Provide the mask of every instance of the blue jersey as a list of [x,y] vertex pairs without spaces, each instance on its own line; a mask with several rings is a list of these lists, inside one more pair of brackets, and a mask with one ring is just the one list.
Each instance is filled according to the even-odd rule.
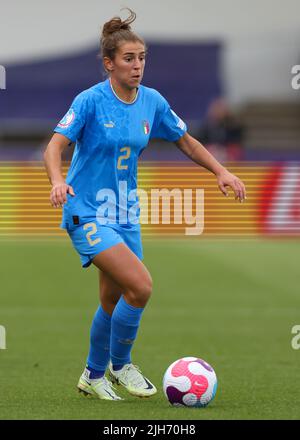
[[186,133],[186,125],[170,108],[169,104],[156,90],[143,86],[139,87],[135,101],[131,103],[124,102],[117,97],[113,90],[109,79],[84,91],[75,98],[69,110],[54,130],[76,143],[71,165],[65,182],[73,187],[76,196],[67,195],[67,202],[64,206],[63,213],[62,227],[67,229],[96,219],[102,224],[109,223],[127,228],[135,228],[138,223],[139,213],[139,207],[137,193],[137,163],[139,157],[151,138],[161,138],[171,141],[176,141]]

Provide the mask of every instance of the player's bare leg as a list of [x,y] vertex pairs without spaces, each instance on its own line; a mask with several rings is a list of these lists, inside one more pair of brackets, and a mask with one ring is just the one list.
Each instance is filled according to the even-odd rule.
[[134,342],[143,310],[150,297],[152,289],[152,279],[146,267],[130,249],[125,244],[120,243],[100,253],[94,258],[93,263],[101,270],[100,283],[100,295],[101,301],[107,313],[112,312],[111,329],[111,353],[112,365],[110,365],[110,378],[112,382],[123,385],[131,394],[141,397],[149,397],[157,392],[156,388],[148,379],[144,377],[139,368],[132,364],[130,356],[131,349]]
[[[103,376],[93,379],[93,373],[97,372],[94,370],[91,371],[91,367],[87,366],[79,379],[78,386],[79,391],[87,395],[94,395],[101,399],[112,400],[120,400],[119,396],[116,394],[112,385],[104,376],[104,371],[97,371]],[[108,274],[99,270],[99,297],[102,309],[107,315],[111,316],[116,305],[122,294],[121,287],[116,283],[113,280]],[[110,333],[110,323],[106,322],[107,323],[102,323],[102,327],[96,328],[101,331],[100,337],[102,343],[106,337],[106,333]],[[101,346],[97,345],[97,341],[93,341],[93,344],[98,350],[101,354]],[[96,319],[96,323],[99,318],[99,314],[97,318],[96,315],[102,312],[98,309],[95,316],[94,320]],[[102,315],[102,319],[106,319]]]
[[100,302],[102,306],[106,313],[107,313],[111,316],[115,307],[117,304],[122,294],[122,290],[121,286],[114,281],[106,272],[99,270],[99,296]]
[[139,259],[125,244],[120,243],[98,254],[93,260],[93,264],[97,266],[101,271],[108,275],[115,284],[121,287],[124,296],[127,303],[135,307],[145,307],[151,295],[152,289],[152,281],[151,276],[145,265]]

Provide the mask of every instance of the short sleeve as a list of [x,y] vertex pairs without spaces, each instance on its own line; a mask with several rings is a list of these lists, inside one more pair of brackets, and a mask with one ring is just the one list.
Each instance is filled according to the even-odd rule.
[[60,121],[54,130],[54,132],[61,134],[65,136],[73,142],[74,142],[81,137],[83,129],[85,125],[87,117],[88,106],[86,94],[83,92],[76,97],[72,103],[68,111]]
[[157,92],[157,108],[153,124],[150,135],[150,138],[160,138],[164,139],[168,141],[175,141],[181,138],[187,131],[187,127],[185,123],[170,107],[170,106],[164,97]]

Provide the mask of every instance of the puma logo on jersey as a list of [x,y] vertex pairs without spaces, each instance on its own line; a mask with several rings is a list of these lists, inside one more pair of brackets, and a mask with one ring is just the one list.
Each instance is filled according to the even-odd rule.
[[115,127],[115,123],[111,121],[107,122],[109,123],[104,123],[104,126],[107,128],[114,128]]

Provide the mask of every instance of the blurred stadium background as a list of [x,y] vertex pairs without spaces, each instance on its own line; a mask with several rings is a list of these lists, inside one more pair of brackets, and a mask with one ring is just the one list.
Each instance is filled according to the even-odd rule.
[[[247,207],[240,208],[233,203],[213,202],[218,195],[212,178],[193,164],[173,145],[154,140],[141,156],[140,188],[174,186],[171,176],[176,176],[182,188],[187,181],[205,189],[206,214],[205,233],[230,233],[251,235],[259,233],[294,234],[300,231],[299,197],[300,111],[299,91],[292,89],[292,67],[299,63],[299,26],[297,18],[300,6],[296,1],[290,0],[285,4],[268,0],[245,3],[242,9],[238,0],[208,2],[192,0],[175,6],[171,1],[147,3],[134,1],[128,3],[139,16],[133,28],[145,38],[149,49],[144,84],[158,89],[169,101],[174,110],[187,122],[190,132],[207,146],[221,162],[225,163],[244,180],[248,188]],[[1,220],[0,233],[5,235],[16,232],[62,234],[57,227],[60,215],[57,211],[49,209],[48,199],[49,187],[43,168],[38,162],[56,124],[65,113],[73,99],[79,92],[103,79],[101,61],[97,58],[99,33],[102,23],[120,11],[121,3],[103,4],[97,1],[89,1],[88,5],[72,7],[72,2],[38,2],[31,0],[25,2],[11,2],[2,7],[0,37],[5,44],[1,44],[0,63],[6,68],[6,90],[0,91],[0,175],[2,186],[0,197]],[[181,233],[182,229],[162,228],[165,233]],[[67,162],[73,153],[71,148],[65,158]],[[144,227],[146,234],[158,232]],[[235,223],[226,221],[234,218]]]
[[[300,63],[300,3],[296,0],[282,2],[271,0],[222,0],[152,1],[103,2],[88,0],[83,3],[29,0],[1,3],[0,30],[0,63],[6,69],[6,90],[0,90],[0,237],[2,275],[0,321],[7,329],[7,351],[0,350],[1,386],[5,399],[0,401],[0,418],[299,418],[299,354],[290,348],[291,329],[299,320],[298,270],[300,222],[300,91],[292,88],[292,67]],[[102,63],[97,56],[100,26],[126,5],[138,14],[134,29],[146,39],[149,54],[143,83],[160,91],[189,126],[189,131],[209,148],[223,164],[245,181],[249,197],[243,205],[223,197],[216,187],[214,177],[189,161],[174,145],[159,141],[152,141],[140,159],[139,184],[141,188],[205,188],[205,230],[197,242],[186,237],[178,225],[143,225],[145,258],[155,281],[155,295],[145,317],[145,324],[136,349],[137,364],[153,366],[153,380],[160,381],[165,368],[176,358],[186,355],[200,355],[213,365],[221,378],[220,397],[213,411],[192,413],[166,409],[164,399],[142,405],[131,399],[132,406],[116,412],[110,407],[104,410],[79,402],[70,390],[80,373],[88,339],[88,327],[96,306],[96,271],[92,279],[77,269],[79,261],[59,225],[61,212],[51,208],[49,202],[50,187],[42,163],[42,154],[54,127],[67,110],[76,94],[103,79]],[[36,377],[34,394],[25,384]],[[72,154],[71,147],[65,156],[65,172]],[[181,301],[183,291],[186,299],[183,313]],[[275,390],[284,388],[285,392],[280,395]],[[162,236],[172,240],[161,241]]]

